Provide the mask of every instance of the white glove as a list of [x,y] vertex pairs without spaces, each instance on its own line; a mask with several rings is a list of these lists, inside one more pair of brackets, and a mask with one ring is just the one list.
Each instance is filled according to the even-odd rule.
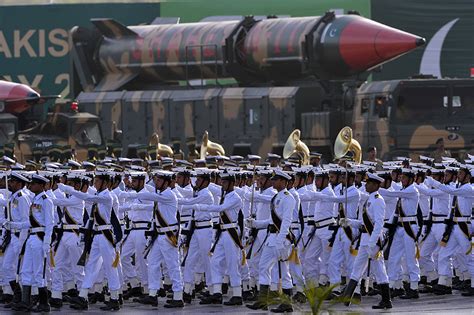
[[350,221],[349,223],[348,219],[344,218],[340,218],[342,219],[339,219],[339,225],[343,227],[348,227],[350,225]]
[[247,219],[246,220],[246,226],[249,228],[255,228],[255,219],[253,218],[249,218]]
[[62,184],[63,183],[58,183],[58,185],[57,185],[59,190],[64,192],[65,190],[66,192],[66,185]]
[[370,245],[368,248],[368,253],[370,258],[375,259],[379,250],[378,246],[374,245]]
[[49,243],[45,242],[43,242],[43,246],[42,246],[44,257],[48,257],[48,255],[50,251],[50,247]]
[[130,198],[130,193],[128,192],[123,191],[119,193],[119,198],[123,199],[127,199]]

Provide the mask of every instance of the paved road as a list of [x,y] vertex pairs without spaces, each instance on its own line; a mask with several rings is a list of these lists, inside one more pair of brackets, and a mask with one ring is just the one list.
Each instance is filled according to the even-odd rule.
[[[445,314],[468,315],[474,315],[474,298],[463,297],[459,294],[455,294],[451,296],[438,296],[427,294],[416,300],[405,301],[398,299],[393,300],[394,306],[393,310],[382,312],[393,314]],[[227,307],[218,305],[210,306],[201,306],[196,303],[177,310],[169,310],[162,307],[166,299],[160,299],[158,308],[149,307],[135,303],[126,302],[120,313],[133,314],[148,314],[155,313],[175,315],[188,314],[213,314],[217,313],[238,314],[271,314],[270,312],[258,311],[252,311],[243,306],[241,307]],[[379,297],[364,297],[361,305],[354,305],[348,308],[343,305],[337,305],[330,307],[331,314],[356,314],[379,313],[372,310],[370,305],[375,304],[379,301]],[[100,305],[92,305],[88,312],[80,312],[71,310],[67,304],[59,311],[53,311],[52,314],[105,314],[99,308]],[[300,304],[293,314],[309,314],[309,306]],[[0,308],[0,314],[12,314],[12,312],[4,311]],[[326,302],[324,306],[329,306]]]

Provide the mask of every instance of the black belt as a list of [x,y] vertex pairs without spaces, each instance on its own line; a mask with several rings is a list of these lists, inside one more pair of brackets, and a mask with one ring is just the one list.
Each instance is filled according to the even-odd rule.
[[20,232],[16,232],[12,234],[18,238],[20,237]]

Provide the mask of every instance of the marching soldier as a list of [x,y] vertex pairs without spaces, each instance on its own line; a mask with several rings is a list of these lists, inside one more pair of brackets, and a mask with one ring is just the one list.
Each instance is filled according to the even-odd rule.
[[148,247],[149,275],[149,296],[141,299],[142,303],[157,306],[158,302],[157,297],[157,293],[161,286],[162,273],[161,268],[165,266],[172,281],[173,298],[166,303],[163,307],[171,308],[183,307],[183,285],[179,259],[178,240],[179,223],[177,220],[177,199],[170,187],[172,179],[173,173],[168,171],[160,170],[154,173],[154,181],[156,193],[144,191],[139,192],[136,196],[140,199],[154,201],[153,212],[153,236]]
[[4,294],[13,295],[11,299],[6,300],[6,302],[12,302],[6,305],[7,308],[11,308],[15,304],[20,302],[21,298],[21,288],[16,279],[18,261],[22,245],[28,233],[27,227],[23,228],[13,227],[20,222],[28,222],[29,212],[31,203],[29,198],[24,191],[24,186],[30,181],[18,172],[12,172],[8,181],[8,188],[11,193],[8,203],[6,207],[7,212],[2,246],[2,250],[4,254],[3,262],[4,280],[10,284],[3,288]]
[[120,309],[119,298],[119,291],[121,287],[117,267],[119,258],[119,254],[116,250],[112,223],[111,225],[112,205],[113,200],[108,189],[110,178],[108,170],[96,170],[95,174],[94,185],[97,192],[93,194],[77,191],[72,187],[60,183],[59,188],[65,192],[84,200],[93,203],[86,231],[92,238],[89,245],[85,243],[85,248],[83,253],[88,259],[85,266],[85,276],[80,291],[79,296],[71,299],[71,308],[82,310],[88,309],[88,292],[94,284],[96,276],[102,266],[103,266],[111,296],[109,303],[100,310],[116,310]]
[[[293,285],[289,271],[288,261],[294,240],[290,233],[293,212],[295,205],[295,201],[293,197],[286,188],[288,181],[292,178],[288,174],[280,170],[276,170],[274,175],[271,179],[277,194],[273,196],[270,206],[271,210],[271,215],[270,219],[262,220],[248,219],[249,227],[267,227],[267,236],[263,244],[262,252],[259,265],[259,281],[260,285],[259,300],[253,304],[247,306],[251,309],[261,309],[266,310],[268,306],[269,287],[272,282],[272,270],[278,263],[281,270],[281,281],[284,294],[290,299],[292,296],[292,291]],[[270,311],[280,313],[293,311],[292,305],[287,302],[283,302],[276,308]]]
[[53,206],[52,202],[45,193],[45,185],[50,181],[43,176],[33,173],[30,189],[35,195],[31,204],[28,219],[24,221],[14,222],[9,223],[10,228],[22,229],[29,228],[28,237],[24,245],[24,255],[21,262],[20,276],[22,285],[22,295],[21,302],[13,306],[13,309],[17,311],[30,311],[31,291],[32,286],[37,287],[39,292],[39,305],[31,311],[38,312],[50,312],[49,300],[45,273],[48,256],[50,252],[51,240],[54,224]]
[[[183,269],[184,290],[183,297],[185,303],[190,303],[192,299],[195,272],[202,269],[197,267],[200,262],[205,273],[206,283],[211,291],[212,289],[212,282],[210,268],[210,259],[208,255],[211,245],[213,233],[212,228],[212,217],[211,213],[203,212],[198,212],[193,209],[191,212],[191,220],[188,225],[185,247],[187,251],[182,263]],[[178,200],[178,205],[183,206],[192,206],[198,204],[206,204],[210,205],[214,204],[214,199],[212,194],[208,188],[210,181],[210,170],[203,168],[195,169],[196,181],[194,188],[194,194],[192,198],[184,198]]]
[[385,204],[383,199],[378,192],[380,185],[385,180],[376,174],[368,173],[368,178],[366,184],[366,190],[369,196],[363,206],[362,212],[357,219],[344,218],[339,221],[342,226],[350,226],[361,230],[362,234],[359,250],[353,266],[349,282],[344,292],[343,296],[350,299],[353,295],[355,289],[361,279],[366,273],[367,268],[371,268],[378,284],[380,285],[382,300],[379,304],[372,307],[374,309],[387,309],[392,308],[388,278],[383,259],[383,255],[381,255],[382,243],[381,239],[385,213]]
[[[54,206],[59,207],[60,215],[57,236],[52,248],[55,264],[53,275],[52,292],[50,303],[52,307],[59,308],[62,306],[62,293],[65,289],[66,279],[62,276],[69,272],[72,272],[74,282],[79,288],[82,283],[84,275],[84,267],[76,265],[82,253],[82,248],[78,245],[80,241],[80,235],[79,230],[83,223],[84,209],[84,201],[67,193],[63,198],[52,199]],[[67,177],[67,185],[72,187],[76,190],[81,191],[83,175],[79,172],[71,172]]]
[[[213,295],[203,299],[200,304],[222,304],[222,283],[224,276],[224,270],[229,275],[232,292],[232,298],[223,304],[229,306],[242,305],[242,297],[241,278],[239,262],[245,255],[241,241],[240,230],[243,226],[243,224],[239,226],[238,218],[242,207],[242,201],[238,194],[234,191],[235,175],[225,171],[218,176],[220,176],[222,183],[222,191],[219,205],[204,205],[199,204],[191,207],[197,211],[211,212],[218,213],[220,218],[219,229],[216,233],[216,238],[210,253],[212,255],[211,262],[211,274],[213,289]],[[183,206],[187,208],[192,206]]]
[[468,254],[471,249],[470,237],[471,235],[471,228],[470,223],[472,212],[472,197],[474,193],[470,184],[471,178],[471,173],[467,166],[463,165],[459,169],[457,176],[458,183],[455,187],[444,185],[429,178],[428,182],[436,188],[449,194],[451,207],[447,225],[441,243],[441,247],[438,256],[438,270],[439,276],[438,285],[434,287],[435,293],[440,295],[452,293],[451,282],[453,271],[453,267],[451,259],[460,252],[465,254],[457,256],[459,263],[464,265],[467,270],[468,260],[473,258]]
[[[143,255],[146,245],[146,238],[145,233],[150,227],[150,223],[153,217],[153,202],[136,198],[136,194],[129,192],[120,192],[119,197],[129,196],[128,201],[122,210],[127,210],[128,229],[127,234],[122,243],[122,247],[121,258],[124,276],[130,280],[131,289],[127,294],[126,298],[134,296],[139,297],[142,293],[136,277],[138,272],[138,278],[141,282],[141,286],[148,291],[148,264]],[[136,192],[147,192],[145,185],[146,173],[142,172],[130,171],[131,185],[132,189]],[[135,255],[135,266],[132,265],[132,255]]]
[[418,283],[420,280],[420,270],[417,257],[418,245],[418,233],[417,213],[419,193],[414,184],[415,172],[410,169],[404,168],[402,171],[402,177],[401,182],[403,188],[399,191],[391,191],[381,188],[379,191],[382,196],[393,197],[399,197],[395,214],[398,218],[398,226],[396,229],[391,248],[391,254],[388,261],[388,269],[390,281],[398,280],[399,267],[403,256],[405,257],[409,275],[410,286],[405,295],[400,296],[403,299],[414,299],[419,298]]

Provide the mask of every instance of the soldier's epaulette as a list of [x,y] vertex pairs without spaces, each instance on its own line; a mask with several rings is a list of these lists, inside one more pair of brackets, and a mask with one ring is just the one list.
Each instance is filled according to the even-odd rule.
[[380,196],[381,195],[378,194],[374,195],[374,198],[379,198]]
[[285,195],[289,195],[289,192],[287,191],[284,192]]
[[21,197],[22,195],[22,193],[20,192],[18,192],[17,197]]
[[44,194],[43,196],[42,194],[42,199],[47,199],[48,198],[46,194]]

